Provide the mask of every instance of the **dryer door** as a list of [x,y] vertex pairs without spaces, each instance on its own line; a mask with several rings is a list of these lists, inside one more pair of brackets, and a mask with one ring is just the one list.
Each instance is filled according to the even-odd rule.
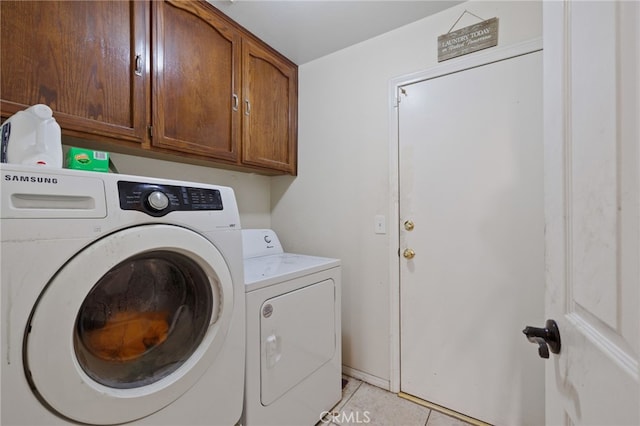
[[76,255],[53,278],[35,306],[25,340],[25,367],[33,388],[48,407],[63,417],[87,424],[114,424],[132,421],[158,411],[178,398],[194,384],[211,364],[224,343],[232,313],[234,295],[230,271],[221,254],[211,242],[199,234],[180,227],[167,225],[146,225],[127,229],[110,235],[94,243]]
[[335,311],[335,282],[329,279],[315,284],[268,299],[261,306],[260,330],[261,338],[261,403],[267,407],[333,358],[336,348],[336,344]]

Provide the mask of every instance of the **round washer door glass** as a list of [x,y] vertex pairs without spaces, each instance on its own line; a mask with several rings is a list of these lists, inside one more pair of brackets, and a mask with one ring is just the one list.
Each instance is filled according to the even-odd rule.
[[134,388],[154,383],[178,369],[194,352],[202,341],[220,297],[217,291],[213,292],[208,277],[200,266],[184,254],[163,250],[139,254],[121,262],[102,277],[92,289],[80,308],[74,334],[74,349],[79,363],[84,372],[98,383],[114,388]]
[[[101,425],[132,422],[158,412],[187,392],[216,360],[229,332],[235,301],[231,272],[222,254],[207,238],[193,231],[176,226],[157,224],[124,229],[94,242],[71,258],[51,280],[33,309],[24,344],[26,375],[39,400],[57,415],[79,423]],[[238,233],[237,255],[241,256],[240,238]]]

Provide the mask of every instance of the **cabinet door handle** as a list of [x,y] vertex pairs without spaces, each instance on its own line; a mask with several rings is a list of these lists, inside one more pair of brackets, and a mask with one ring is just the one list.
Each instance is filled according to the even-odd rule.
[[239,104],[239,100],[237,95],[235,94],[232,95],[233,103],[232,107],[233,111],[238,111]]
[[138,54],[135,58],[135,67],[134,71],[135,75],[140,76],[142,76],[142,55]]
[[245,104],[246,106],[245,111],[245,115],[250,115],[251,110],[251,106],[250,103],[248,99],[245,99]]

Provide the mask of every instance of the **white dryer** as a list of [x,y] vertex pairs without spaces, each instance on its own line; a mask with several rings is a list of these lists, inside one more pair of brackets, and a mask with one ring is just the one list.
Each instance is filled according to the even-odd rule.
[[201,425],[233,425],[241,418],[244,381],[245,325],[242,243],[238,210],[233,190],[225,187],[131,176],[2,164],[1,170],[1,331],[2,335],[1,420],[2,425],[106,424]]
[[247,324],[247,355],[245,401],[243,424],[249,426],[315,425],[341,398],[341,264],[337,259],[285,253],[275,233],[266,229],[242,230],[243,239]]

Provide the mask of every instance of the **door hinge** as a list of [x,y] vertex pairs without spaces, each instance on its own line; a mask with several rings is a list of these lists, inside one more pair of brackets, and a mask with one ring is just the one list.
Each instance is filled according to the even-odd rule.
[[148,126],[149,138],[152,138],[153,136],[153,126],[151,125]]
[[407,96],[406,88],[400,87],[398,91],[398,96],[396,97],[396,101],[395,106],[398,107],[399,107],[400,102],[401,104],[402,95]]

